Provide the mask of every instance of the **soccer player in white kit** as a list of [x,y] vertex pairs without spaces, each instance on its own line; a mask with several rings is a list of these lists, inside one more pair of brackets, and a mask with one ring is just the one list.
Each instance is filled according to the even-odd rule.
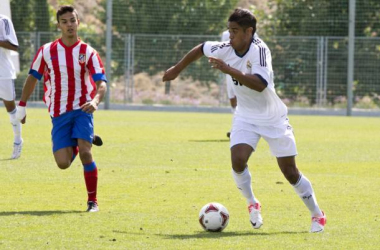
[[21,125],[20,121],[16,119],[16,112],[17,110],[15,102],[15,94],[14,79],[16,79],[16,71],[11,59],[11,51],[17,51],[19,46],[15,31],[12,22],[9,17],[4,15],[0,15],[0,99],[2,99],[8,113],[10,117],[10,121],[12,125],[14,134],[13,152],[11,158],[12,159],[16,159],[20,157],[23,144],[23,140],[21,136]]
[[232,168],[232,174],[238,188],[247,201],[251,224],[256,230],[262,226],[261,205],[251,189],[251,175],[247,163],[250,156],[255,150],[261,137],[268,143],[272,154],[276,157],[281,171],[310,211],[312,223],[310,232],[323,232],[326,221],[326,217],[319,207],[311,183],[298,169],[295,162],[297,151],[292,128],[288,121],[287,114],[287,108],[275,92],[271,58],[271,53],[268,47],[256,34],[256,19],[250,11],[245,9],[236,9],[230,16],[228,20],[228,29],[230,33],[230,42],[206,42],[196,46],[185,55],[177,64],[166,71],[163,77],[164,82],[175,79],[185,67],[204,55],[208,57],[212,67],[232,77],[234,85],[234,89],[237,99],[237,108],[233,122],[230,141]]

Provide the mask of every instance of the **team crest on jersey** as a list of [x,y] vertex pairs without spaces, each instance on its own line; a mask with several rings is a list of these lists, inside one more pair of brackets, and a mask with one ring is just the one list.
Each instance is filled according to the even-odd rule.
[[84,54],[79,54],[79,62],[80,64],[84,64],[86,61],[86,55]]
[[247,63],[246,67],[247,65],[247,69],[251,69],[252,67],[252,65],[250,61],[248,59]]

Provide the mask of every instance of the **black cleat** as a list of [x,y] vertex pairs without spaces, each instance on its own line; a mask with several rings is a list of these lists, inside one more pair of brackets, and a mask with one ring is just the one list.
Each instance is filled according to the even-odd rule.
[[86,211],[89,212],[98,212],[99,210],[97,203],[93,201],[88,201],[87,206],[88,204],[88,207]]
[[227,137],[230,138],[230,132],[227,132]]
[[96,135],[94,135],[93,142],[92,140],[93,145],[98,146],[102,146],[103,144],[103,142],[100,136]]

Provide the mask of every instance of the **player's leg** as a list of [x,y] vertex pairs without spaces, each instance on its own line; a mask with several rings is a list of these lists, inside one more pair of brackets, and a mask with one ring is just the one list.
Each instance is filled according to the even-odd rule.
[[52,134],[53,153],[57,166],[61,169],[66,169],[70,166],[78,152],[78,148],[77,147],[78,143],[76,139],[72,137],[74,113],[73,111],[64,114],[60,116],[52,118],[52,126],[53,126],[51,134]]
[[312,225],[311,232],[318,232],[324,230],[324,226],[326,222],[326,217],[319,207],[316,198],[311,182],[301,173],[296,166],[294,155],[290,157],[281,157],[277,158],[278,164],[281,170],[285,177],[293,187],[295,191],[302,200],[306,206],[309,210],[312,218]]
[[251,175],[248,169],[247,163],[250,156],[253,151],[253,149],[250,145],[246,144],[239,144],[232,146],[231,151],[232,173],[237,187],[246,199],[248,204],[254,204],[256,201],[252,190],[251,183]]
[[84,177],[86,185],[88,196],[88,207],[87,212],[94,212],[98,211],[97,200],[97,190],[98,174],[98,170],[95,162],[92,157],[91,148],[92,147],[91,143],[86,140],[78,139],[79,153],[80,158],[83,165],[84,171]]
[[95,162],[93,158],[91,150],[94,137],[93,120],[93,116],[80,110],[76,111],[77,115],[74,124],[73,132],[72,137],[77,139],[78,143],[79,152],[79,156],[83,165],[84,171],[84,177],[86,185],[88,196],[87,202],[88,206],[87,211],[90,212],[98,212],[97,194],[98,170]]
[[61,169],[65,169],[69,168],[72,162],[72,160],[74,152],[73,151],[73,147],[69,146],[70,147],[61,148],[54,152],[53,153],[57,166]]
[[0,98],[3,99],[3,102],[10,117],[10,121],[12,125],[14,135],[13,150],[12,154],[11,159],[16,159],[20,157],[22,149],[23,144],[23,140],[21,136],[21,125],[20,121],[16,118],[16,110],[17,112],[15,101],[15,97],[14,80],[9,79],[7,80],[0,80]]
[[[271,151],[274,156],[276,156],[279,167],[287,180],[294,188],[294,189],[311,213],[312,218],[319,218],[324,216],[317,203],[316,198],[311,183],[305,176],[301,174],[296,165],[295,159],[295,155],[297,155],[297,151],[296,144],[292,128],[288,121],[285,121],[282,125],[275,127],[263,128],[264,133],[263,137],[268,143]],[[319,225],[322,226],[321,232],[323,229],[325,222]],[[317,229],[312,228],[312,232]]]
[[248,162],[250,156],[256,147],[259,140],[260,136],[252,130],[252,125],[246,123],[239,120],[234,120],[232,128],[230,146],[231,144],[231,151],[232,173],[234,179],[237,187],[241,193],[246,199],[250,216],[250,222],[255,229],[260,228],[263,223],[261,215],[261,207],[260,202],[256,199],[252,189],[251,180],[251,174],[248,168],[247,162]]
[[16,117],[16,113],[17,109],[14,101],[9,101],[3,100],[3,102],[10,117],[10,122],[12,126],[14,135],[13,148],[11,159],[16,159],[20,157],[21,155],[23,144],[23,140],[21,136],[22,127],[20,122]]

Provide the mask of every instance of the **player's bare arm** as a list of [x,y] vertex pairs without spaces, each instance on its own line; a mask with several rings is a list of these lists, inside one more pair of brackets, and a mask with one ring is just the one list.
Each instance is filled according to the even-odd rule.
[[186,68],[188,65],[197,60],[203,56],[202,48],[202,44],[200,44],[196,46],[185,55],[176,65],[171,67],[165,72],[162,80],[165,81],[163,82],[168,81],[176,79],[182,70]]
[[18,50],[18,46],[13,45],[13,44],[8,41],[0,41],[0,47],[10,50],[16,51]]
[[259,92],[261,92],[266,88],[266,84],[263,83],[260,78],[255,75],[250,74],[246,74],[236,69],[229,66],[223,61],[219,59],[213,57],[209,57],[209,62],[213,68],[217,69],[226,74],[228,74],[232,77],[237,80],[242,84],[249,88]]
[[[20,101],[20,103],[26,103],[33,92],[37,83],[38,80],[32,75],[29,75],[26,79],[24,85],[21,96]],[[19,119],[23,125],[24,124],[26,123],[26,113],[25,106],[19,106],[16,115],[17,119]]]
[[105,94],[107,90],[107,87],[105,82],[101,80],[100,80],[96,82],[97,88],[97,92],[95,96],[91,101],[86,103],[81,106],[82,111],[86,112],[87,113],[94,113],[97,109],[100,102],[102,101]]

